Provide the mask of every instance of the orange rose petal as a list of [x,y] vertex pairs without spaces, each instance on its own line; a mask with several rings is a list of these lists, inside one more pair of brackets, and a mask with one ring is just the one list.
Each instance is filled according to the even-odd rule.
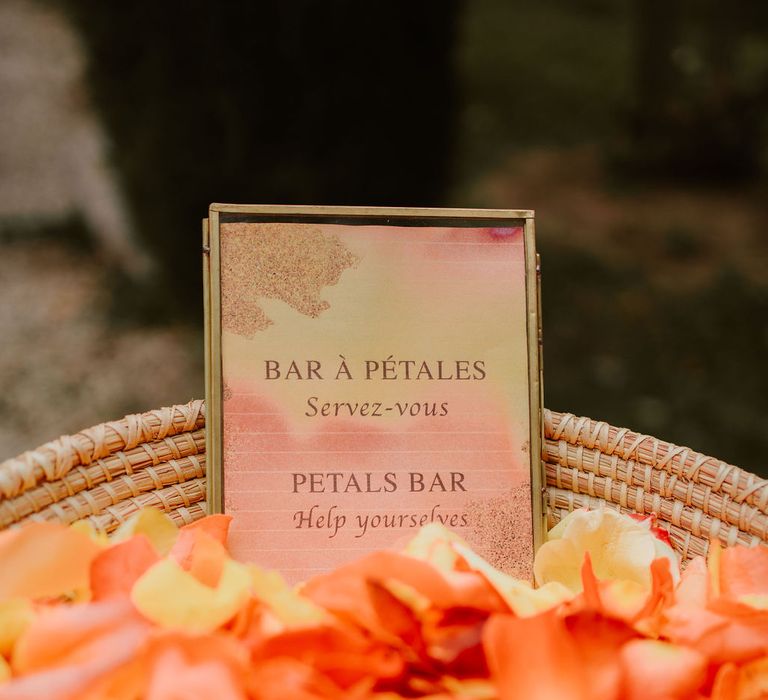
[[90,564],[101,548],[86,535],[65,526],[46,522],[29,524],[19,529],[4,533],[0,539],[0,600],[16,597],[26,597],[32,599],[50,598],[87,592],[88,588]]
[[251,672],[248,681],[249,697],[255,700],[275,700],[283,698],[293,700],[326,700],[351,697],[324,675],[307,665],[290,658],[275,658],[259,664]]
[[483,634],[484,647],[492,676],[495,680],[502,698],[536,698],[540,700],[566,700],[587,698],[581,674],[577,652],[565,631],[562,621],[552,611],[533,617],[521,618],[499,615],[492,616],[486,625]]
[[[97,654],[89,663],[67,666],[45,671],[29,676],[13,679],[0,687],[0,700],[79,700],[86,696],[91,686],[98,681],[101,676],[107,674],[123,661]],[[98,700],[105,700],[103,696]]]
[[739,676],[739,671],[737,666],[732,663],[726,663],[719,667],[716,673],[711,694],[711,700],[737,700],[737,695]]
[[451,694],[443,697],[483,700],[493,700],[498,697],[495,686],[487,679],[459,679],[450,677],[446,677],[442,679],[443,684]]
[[[388,551],[381,551],[369,555],[351,564],[341,567],[333,572],[313,578],[302,589],[303,594],[330,610],[348,610],[354,604],[347,599],[350,594],[359,598],[361,590],[357,582],[362,579],[384,582],[395,581],[408,586],[440,608],[459,607],[463,606],[493,611],[509,611],[508,606],[483,576],[475,572],[441,572],[428,563],[410,556]],[[339,587],[350,589],[343,593]]]
[[675,598],[677,602],[692,606],[706,607],[709,595],[709,574],[707,568],[707,563],[704,557],[699,556],[690,560],[686,568],[682,573],[680,582],[675,590]]
[[[16,677],[0,689],[0,700],[29,700],[33,698],[49,698],[59,700],[85,697],[92,686],[124,665],[130,663],[146,640],[148,629],[145,624],[135,619],[122,622],[117,626],[102,627],[108,616],[101,615],[98,632],[94,629],[89,630],[90,634],[72,635],[73,625],[47,625],[51,632],[61,628],[63,639],[45,634],[45,627],[49,621],[42,616],[43,624],[39,626],[35,623],[32,630],[35,640],[14,657],[12,666]],[[50,648],[44,648],[46,639]],[[107,604],[93,604],[101,607]],[[57,623],[63,620],[58,616]]]
[[116,597],[128,597],[133,585],[143,573],[159,560],[156,550],[147,537],[140,533],[123,542],[118,543],[100,552],[91,563],[90,574],[90,582],[93,601],[103,600]]
[[642,619],[648,620],[653,618],[653,625],[661,624],[657,617],[663,609],[673,604],[675,587],[669,560],[665,558],[659,558],[650,563],[652,586],[643,609],[636,615],[635,620]]
[[708,657],[713,663],[740,662],[748,661],[768,652],[768,612],[755,610],[747,606],[722,599],[714,602],[706,609],[683,605],[676,605],[664,611],[665,623],[663,629],[664,634],[672,642],[694,648]]
[[722,595],[737,599],[743,596],[763,595],[768,594],[768,548],[764,547],[749,548],[741,546],[727,547],[722,552],[720,562],[720,587]]
[[742,667],[739,674],[736,696],[738,700],[765,700],[768,696],[768,657],[764,657],[747,664]]
[[83,655],[82,649],[125,625],[132,625],[140,620],[133,607],[127,600],[117,599],[103,602],[53,607],[43,610],[27,628],[15,645],[12,662],[15,674],[27,674],[53,666],[60,666],[80,660]]
[[573,593],[565,586],[556,582],[547,583],[534,589],[527,581],[522,581],[500,571],[466,545],[460,541],[450,544],[458,557],[454,563],[455,569],[462,565],[465,570],[475,571],[484,577],[514,613],[520,616],[525,615],[533,615],[553,607],[573,597]]
[[691,649],[656,640],[640,639],[630,641],[621,649],[625,683],[624,690],[627,700],[682,700],[693,697],[706,681],[707,660],[703,655]]
[[197,528],[186,530],[181,530],[170,554],[180,565],[202,583],[210,587],[215,587],[218,583],[225,563],[229,558],[226,550],[219,540],[209,534],[205,529]]
[[177,648],[167,648],[155,659],[146,694],[146,700],[183,700],[191,698],[214,698],[218,700],[245,700],[246,696],[244,688],[227,665],[216,659],[204,660],[192,664]]
[[632,632],[624,624],[591,614],[574,616],[566,621],[553,610],[534,617],[516,618],[509,616],[495,615],[490,618],[483,633],[484,645],[492,676],[496,681],[502,698],[535,698],[539,700],[585,700],[595,698],[609,700],[619,697],[621,678],[618,655],[622,643],[632,637]]
[[183,526],[179,532],[186,532],[199,530],[204,532],[225,546],[226,544],[230,525],[232,520],[232,516],[223,514],[211,514],[199,520]]
[[404,669],[403,659],[396,651],[385,645],[377,643],[351,628],[341,628],[326,626],[301,630],[291,630],[266,639],[252,652],[252,658],[257,665],[275,658],[291,658],[321,673],[339,687],[350,688],[365,678],[378,679],[391,679],[399,677]]
[[137,700],[144,697],[147,684],[148,671],[145,656],[140,649],[135,658],[102,675],[90,685],[86,691],[78,695],[77,700]]
[[488,669],[483,647],[483,629],[488,615],[483,611],[477,611],[470,608],[455,608],[445,611],[432,611],[427,615],[424,624],[423,635],[429,666],[443,673],[447,673],[464,678],[481,676],[488,677]]
[[584,684],[589,690],[589,698],[614,698],[621,685],[621,672],[619,658],[620,648],[629,641],[639,636],[625,621],[610,618],[588,611],[567,616],[564,621],[565,627],[577,651]]

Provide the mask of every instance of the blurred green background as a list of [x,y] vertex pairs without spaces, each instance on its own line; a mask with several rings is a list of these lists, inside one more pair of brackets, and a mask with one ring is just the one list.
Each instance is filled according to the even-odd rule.
[[0,458],[59,435],[121,415],[203,395],[199,223],[210,201],[534,208],[543,267],[545,405],[633,428],[767,474],[768,412],[768,5],[758,0],[549,0],[220,2],[59,0],[5,0],[0,12],[0,240],[0,326],[4,339],[0,360]]

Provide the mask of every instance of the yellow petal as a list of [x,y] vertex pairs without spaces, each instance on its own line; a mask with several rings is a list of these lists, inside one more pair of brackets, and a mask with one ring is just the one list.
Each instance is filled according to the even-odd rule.
[[34,617],[34,609],[29,599],[16,598],[0,602],[0,656],[10,656],[16,641],[32,621]]
[[528,616],[537,614],[552,607],[572,598],[573,594],[569,588],[558,582],[552,582],[535,589],[527,582],[516,579],[498,570],[482,557],[468,547],[457,543],[455,549],[472,569],[483,574],[488,581],[518,616]]
[[248,567],[251,575],[252,595],[268,606],[278,619],[287,626],[291,627],[309,625],[322,622],[328,619],[328,614],[319,607],[288,586],[280,574],[275,571],[266,571],[254,565]]
[[768,595],[764,594],[746,594],[738,598],[739,601],[754,608],[761,610],[768,610]]
[[70,529],[85,535],[89,537],[93,542],[99,545],[105,546],[109,544],[109,537],[106,533],[96,530],[94,526],[86,519],[82,519],[74,522],[70,525]]
[[705,681],[707,662],[706,658],[695,650],[657,640],[638,639],[627,642],[620,652],[623,664],[626,696],[629,700],[665,700],[694,697]]
[[115,542],[121,542],[137,534],[145,534],[158,552],[162,557],[168,554],[176,540],[178,529],[166,514],[154,508],[144,508],[137,512],[122,524],[111,536],[111,540]]
[[652,534],[650,521],[638,521],[610,509],[590,510],[581,509],[569,514],[554,530],[555,538],[547,541],[538,551],[534,565],[534,572],[537,583],[541,585],[557,581],[576,593],[582,591],[581,570],[585,553],[590,554],[595,575],[600,579],[608,579],[634,581],[649,589],[652,583],[650,565],[653,560],[660,557],[669,559],[674,581],[679,580],[679,563],[673,550]]
[[457,544],[467,546],[463,539],[439,523],[431,523],[422,527],[406,546],[404,552],[419,559],[429,562],[438,569],[442,571],[450,571],[454,570],[459,557],[453,545]]
[[170,628],[180,628],[197,633],[211,632],[230,620],[249,598],[252,577],[247,567],[230,560],[225,563],[217,586],[213,588],[207,586],[185,571],[173,559],[165,559],[152,566],[136,583],[132,590],[131,599],[138,610],[148,619],[162,626]]

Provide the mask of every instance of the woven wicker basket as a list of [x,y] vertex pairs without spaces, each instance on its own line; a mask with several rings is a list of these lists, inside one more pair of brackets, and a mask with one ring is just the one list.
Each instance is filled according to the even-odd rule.
[[[732,465],[650,437],[569,414],[545,411],[542,461],[547,472],[545,500],[550,527],[575,507],[608,507],[630,512],[657,514],[684,560],[706,552],[711,537],[729,545],[737,543],[752,545],[768,542],[768,482]],[[110,421],[49,443],[0,464],[0,529],[28,520],[54,520],[68,523],[85,518],[99,530],[110,532],[141,507],[154,506],[163,510],[178,524],[191,522],[205,515],[205,410],[202,400]]]

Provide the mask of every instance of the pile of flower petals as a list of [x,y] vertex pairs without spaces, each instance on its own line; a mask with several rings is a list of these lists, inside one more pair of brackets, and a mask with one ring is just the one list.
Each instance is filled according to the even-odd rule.
[[653,519],[637,520],[608,511],[577,511],[559,525],[536,557],[537,588],[494,569],[455,535],[438,526],[427,526],[401,551],[379,551],[292,589],[278,574],[230,559],[225,546],[229,519],[218,514],[178,530],[163,514],[149,510],[138,514],[107,540],[80,524],[68,527],[43,522],[0,534],[0,700],[34,699],[192,700],[368,698],[499,699],[755,699],[768,697],[768,549],[722,548],[713,544],[709,558],[693,560],[680,577],[677,559]]

